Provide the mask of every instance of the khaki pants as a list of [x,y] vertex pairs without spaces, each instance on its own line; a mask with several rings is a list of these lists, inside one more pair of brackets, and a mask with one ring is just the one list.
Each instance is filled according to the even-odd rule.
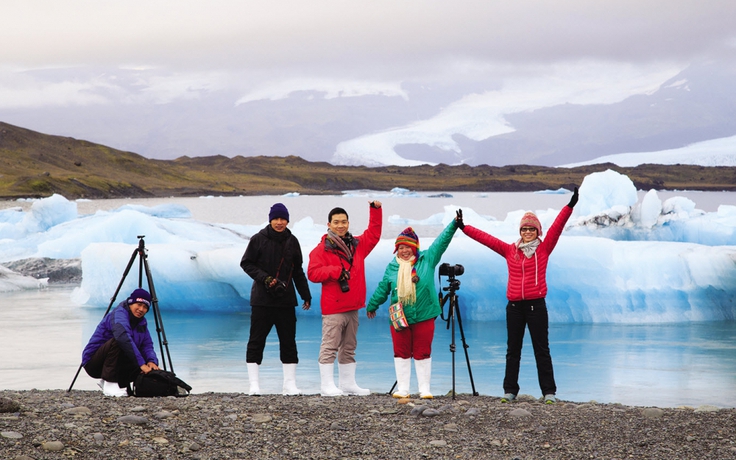
[[358,310],[322,316],[322,339],[318,361],[321,364],[330,364],[334,362],[336,355],[339,364],[347,364],[355,362],[355,351],[357,346]]

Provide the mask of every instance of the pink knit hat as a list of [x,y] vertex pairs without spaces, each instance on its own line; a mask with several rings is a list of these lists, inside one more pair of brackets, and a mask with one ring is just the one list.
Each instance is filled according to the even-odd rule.
[[542,236],[542,227],[540,222],[536,215],[532,212],[526,212],[522,218],[520,222],[519,228],[526,227],[533,227],[537,229],[537,236]]

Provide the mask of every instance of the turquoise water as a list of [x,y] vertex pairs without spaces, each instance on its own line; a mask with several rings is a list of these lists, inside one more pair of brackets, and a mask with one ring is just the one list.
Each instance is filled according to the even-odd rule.
[[[724,407],[736,407],[736,322],[671,323],[669,324],[551,324],[550,344],[560,399],[580,402],[593,400],[633,405],[668,407],[708,404]],[[74,306],[68,300],[72,287],[5,293],[0,322],[4,330],[0,338],[0,389],[65,389],[69,387],[78,368],[82,349],[105,310]],[[164,311],[160,314],[175,372],[192,386],[195,393],[248,391],[245,352],[249,328],[249,314],[224,314]],[[471,393],[470,370],[473,376],[476,391],[484,395],[501,396],[506,338],[504,322],[478,322],[466,320],[463,325],[471,366],[465,360],[459,328],[456,323],[455,390],[459,393]],[[359,333],[357,382],[377,393],[388,393],[395,380],[389,327],[386,319],[369,320],[362,314]],[[297,384],[304,392],[316,394],[320,390],[317,357],[321,336],[320,316],[299,316],[297,332],[300,361],[297,372]],[[451,333],[444,322],[438,321],[433,349],[432,392],[437,395],[448,393],[453,387]],[[261,370],[263,392],[278,393],[281,389],[281,365],[278,359],[278,340],[274,329],[269,337]],[[524,347],[520,379],[521,393],[540,397],[530,340],[527,336]],[[76,390],[96,390],[95,382],[82,371],[74,386]],[[416,378],[412,376],[412,391],[416,391]]]
[[[655,325],[552,324],[550,328],[550,345],[554,361],[559,397],[566,400],[581,401],[617,402],[633,405],[669,406],[711,404],[732,407],[736,406],[736,322]],[[164,328],[175,371],[198,391],[247,391],[247,375],[244,359],[249,327],[249,314],[230,315],[165,313]],[[444,321],[438,320],[433,350],[432,392],[439,395],[447,393],[453,389],[452,361],[455,360],[455,392],[471,393],[471,371],[476,391],[484,395],[501,395],[505,358],[505,322],[463,322],[469,361],[465,360],[459,326],[455,325],[456,354],[450,352],[451,332]],[[357,383],[376,392],[388,392],[395,380],[391,342],[388,323],[384,319],[372,320],[361,317],[357,355],[358,364]],[[297,337],[299,350],[298,385],[306,394],[320,391],[317,358],[321,337],[321,319],[299,316]],[[281,370],[278,351],[278,339],[274,330],[269,337],[261,370],[263,392],[278,393],[281,389]],[[521,393],[540,397],[531,343],[527,335],[523,353],[520,379]],[[416,391],[416,381],[413,375],[412,391]]]

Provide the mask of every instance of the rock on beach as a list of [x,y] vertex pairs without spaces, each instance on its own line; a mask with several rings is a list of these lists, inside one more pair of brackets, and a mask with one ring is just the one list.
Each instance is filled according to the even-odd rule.
[[13,391],[0,391],[0,398],[17,411],[0,413],[0,450],[3,459],[97,459],[104,458],[127,459],[335,459],[553,459],[640,458],[655,459],[736,458],[736,408],[647,408],[589,402],[584,404],[562,401],[548,406],[531,397],[504,404],[497,397],[464,395],[436,397],[432,400],[399,401],[384,394],[324,398],[317,395],[286,396],[276,395],[250,396],[238,393],[215,393],[193,394],[184,398],[109,398],[96,391],[33,390]]

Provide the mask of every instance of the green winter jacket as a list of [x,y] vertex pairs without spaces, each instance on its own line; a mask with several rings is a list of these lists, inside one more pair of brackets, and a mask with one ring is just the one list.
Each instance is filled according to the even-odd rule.
[[[414,266],[419,280],[416,286],[416,303],[412,305],[403,305],[404,312],[408,323],[413,324],[435,318],[441,314],[441,309],[434,281],[435,271],[457,228],[454,218],[426,251],[418,251],[418,258]],[[370,299],[367,308],[368,312],[376,311],[386,300],[390,296],[390,305],[398,301],[396,287],[399,264],[394,257],[387,267],[383,277]]]

